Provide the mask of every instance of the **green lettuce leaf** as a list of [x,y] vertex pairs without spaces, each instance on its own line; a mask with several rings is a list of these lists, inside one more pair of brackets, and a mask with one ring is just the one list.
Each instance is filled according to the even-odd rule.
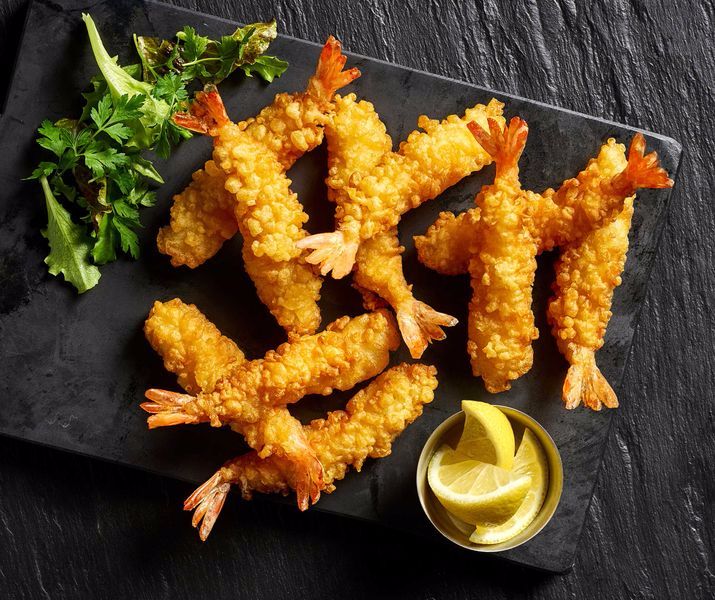
[[65,280],[73,285],[80,294],[85,292],[99,283],[100,275],[99,269],[90,262],[91,240],[86,233],[86,228],[72,222],[70,214],[57,200],[52,192],[47,177],[41,176],[40,180],[46,203],[48,218],[48,227],[41,233],[48,241],[51,251],[45,259],[49,272],[56,276],[62,274]]

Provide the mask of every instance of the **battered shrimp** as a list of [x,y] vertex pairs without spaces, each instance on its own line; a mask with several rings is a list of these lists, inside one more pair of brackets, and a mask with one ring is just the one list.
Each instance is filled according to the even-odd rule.
[[[257,423],[264,415],[265,408],[293,403],[310,394],[330,394],[333,388],[343,390],[349,389],[359,382],[374,376],[385,368],[389,359],[389,352],[397,348],[399,339],[393,319],[387,311],[380,310],[353,318],[344,317],[337,320],[321,333],[295,339],[267,353],[263,359],[250,361],[236,367],[226,376],[218,381],[212,392],[201,392],[193,396],[155,389],[147,390],[146,397],[151,401],[142,404],[142,408],[153,415],[147,420],[150,428],[187,423],[210,422],[214,427],[226,423]],[[254,447],[268,443],[259,441],[254,445],[249,438],[248,443]]]
[[530,222],[533,199],[521,189],[518,162],[526,143],[528,128],[524,121],[515,116],[503,132],[496,120],[489,120],[489,132],[470,122],[470,129],[483,148],[492,156],[496,164],[496,175],[493,185],[483,187],[475,200],[481,216],[478,226],[479,251],[472,254],[469,265],[473,294],[469,307],[468,338],[467,348],[470,355],[473,373],[483,378],[486,389],[493,393],[509,389],[510,381],[518,378],[530,369],[533,361],[532,341],[538,337],[531,308],[532,298],[531,292],[535,275],[538,245],[531,232]]
[[214,137],[215,146],[213,160],[207,163],[204,170],[175,202],[170,226],[161,231],[158,242],[160,249],[172,255],[173,264],[198,265],[215,253],[223,242],[239,229],[243,237],[243,256],[246,269],[254,282],[259,296],[289,335],[303,335],[315,332],[321,320],[318,305],[321,281],[295,246],[296,242],[307,235],[303,227],[308,218],[294,193],[285,172],[301,154],[317,146],[322,140],[322,128],[333,108],[332,99],[335,91],[360,75],[358,69],[342,70],[346,60],[337,41],[332,36],[324,46],[316,71],[305,93],[293,95],[282,94],[256,118],[237,124],[230,123],[217,91],[213,89],[198,94],[189,114],[178,113],[173,117],[177,124]]
[[[483,373],[482,363],[496,363],[503,368],[495,370],[490,366],[490,377],[508,367],[519,367],[491,382],[485,376],[485,385],[490,392],[508,388],[509,381],[529,369],[531,362],[530,341],[527,350],[525,335],[533,321],[530,310],[534,260],[530,253],[552,248],[556,245],[579,248],[578,244],[595,229],[602,227],[614,237],[600,254],[587,246],[582,250],[568,250],[568,262],[562,262],[559,292],[574,270],[586,273],[586,261],[593,258],[612,261],[592,265],[594,279],[602,278],[601,286],[589,280],[586,285],[570,287],[568,300],[558,298],[553,302],[552,319],[557,336],[571,339],[579,335],[575,330],[599,332],[587,341],[587,334],[582,337],[585,350],[574,345],[565,354],[571,363],[579,366],[570,373],[564,388],[564,399],[567,405],[576,406],[578,398],[590,394],[583,404],[598,405],[597,395],[602,404],[617,402],[595,365],[593,354],[602,343],[614,286],[613,281],[621,271],[627,245],[627,227],[623,241],[623,223],[607,225],[621,210],[621,220],[628,211],[623,209],[624,203],[639,188],[660,188],[672,186],[672,182],[660,166],[655,153],[644,155],[645,141],[641,134],[635,134],[626,160],[624,147],[610,138],[599,153],[575,179],[567,180],[557,192],[550,189],[541,194],[523,192],[525,205],[493,220],[495,224],[505,228],[515,228],[515,214],[521,214],[523,231],[501,247],[488,227],[486,207],[478,201],[482,213],[464,217],[443,213],[427,234],[416,239],[420,259],[440,272],[451,274],[463,272],[466,257],[470,257],[467,268],[471,274],[474,297],[470,309],[470,353],[475,374]],[[488,146],[493,142],[475,126],[471,126],[475,135]],[[498,139],[498,123],[491,125],[491,138]],[[516,314],[502,320],[499,313],[516,309]],[[525,235],[536,245],[526,252]],[[490,273],[483,263],[492,261],[496,273]],[[514,285],[513,304],[508,303],[510,285]],[[499,311],[486,320],[482,312],[491,313],[498,307]],[[510,260],[495,261],[500,252]],[[500,284],[506,292],[499,300]],[[528,291],[528,314],[526,300],[523,291]],[[510,325],[514,322],[522,324],[516,329]],[[573,325],[576,315],[580,324]],[[498,153],[499,143],[492,149]]]
[[[357,253],[353,280],[364,295],[365,290],[385,300],[396,312],[399,328],[413,358],[420,358],[431,339],[443,339],[445,335],[441,327],[454,325],[457,321],[451,316],[435,311],[427,305],[415,299],[403,273],[401,254],[404,250],[398,242],[397,228],[393,227],[361,243]],[[329,174],[327,181],[329,197],[333,200],[351,184],[355,185],[364,174],[369,173],[392,148],[392,142],[372,104],[365,101],[357,102],[354,93],[342,98],[336,97],[336,113],[326,128]],[[367,305],[373,306],[372,296]]]
[[594,410],[600,410],[602,406],[613,408],[618,407],[618,400],[613,390],[596,365],[595,352],[603,346],[606,328],[612,314],[610,309],[614,290],[621,282],[621,276],[626,260],[634,197],[626,199],[624,210],[613,222],[589,233],[581,243],[565,248],[556,266],[556,280],[554,284],[554,295],[548,307],[548,314],[554,336],[560,351],[570,363],[563,390],[563,398],[566,409],[572,409],[581,404]]
[[[186,305],[177,298],[166,303],[156,302],[145,323],[145,334],[152,346],[164,360],[166,369],[178,376],[179,384],[190,393],[211,393],[220,379],[246,362],[243,354],[233,341],[227,338],[193,305]],[[271,407],[265,409],[261,419],[255,423],[236,423],[235,430],[245,435],[252,447],[260,447],[263,454],[272,453],[273,459],[290,478],[300,509],[306,509],[311,501],[316,502],[323,486],[321,465],[307,441],[301,424],[290,415],[286,407]]]
[[313,252],[307,257],[308,263],[319,264],[323,276],[331,271],[334,278],[345,277],[353,267],[360,242],[395,228],[401,215],[408,210],[436,197],[446,189],[491,162],[491,158],[470,135],[466,125],[469,121],[477,121],[485,126],[489,117],[501,120],[503,104],[494,99],[486,106],[479,104],[467,110],[462,118],[452,114],[441,122],[422,116],[417,123],[424,131],[413,131],[397,152],[387,153],[375,168],[357,181],[336,194],[338,227],[336,231],[309,236],[298,243],[299,248],[309,248]]
[[[335,490],[334,482],[343,479],[350,466],[360,471],[366,458],[380,458],[390,454],[392,441],[422,413],[423,406],[432,401],[437,383],[435,367],[417,364],[402,364],[385,372],[351,399],[344,410],[333,411],[324,419],[315,420],[305,427],[306,437],[324,468],[325,493]],[[283,463],[273,457],[261,460],[254,451],[228,462],[184,502],[184,510],[195,510],[191,524],[198,528],[202,541],[207,538],[220,512],[231,485],[238,485],[243,497],[249,500],[253,492],[287,494],[293,486],[291,474],[286,472]]]
[[448,275],[455,275],[468,273],[469,262],[471,258],[471,247],[476,240],[477,225],[480,219],[480,209],[475,207],[456,215],[448,210],[440,213],[437,220],[428,229],[424,236],[414,236],[415,245],[420,262],[429,268],[441,274]]

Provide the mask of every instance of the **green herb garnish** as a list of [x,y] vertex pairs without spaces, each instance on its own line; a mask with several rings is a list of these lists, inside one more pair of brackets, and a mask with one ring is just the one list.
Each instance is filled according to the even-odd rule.
[[[48,226],[42,233],[48,240],[51,252],[45,260],[52,275],[60,274],[81,293],[95,286],[101,277],[97,266],[116,260],[120,252],[138,259],[139,253],[137,230],[141,227],[139,209],[154,204],[155,195],[149,185],[164,182],[151,161],[141,155],[142,151],[152,151],[162,158],[168,158],[172,148],[192,133],[175,125],[171,118],[174,113],[186,108],[191,88],[222,81],[240,67],[248,77],[254,74],[269,82],[286,70],[287,62],[263,54],[277,34],[275,21],[248,25],[217,41],[200,35],[188,25],[172,41],[134,35],[134,42],[142,63],[123,67],[106,51],[92,17],[84,13],[83,18],[100,74],[91,80],[92,90],[82,95],[86,102],[79,119],[44,120],[39,129],[37,143],[53,155],[53,159],[40,162],[29,178],[40,180],[47,206]],[[61,201],[72,207],[70,213]]]

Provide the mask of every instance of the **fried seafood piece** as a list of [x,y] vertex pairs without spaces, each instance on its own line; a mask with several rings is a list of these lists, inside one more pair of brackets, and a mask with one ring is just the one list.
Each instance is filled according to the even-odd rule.
[[[186,423],[210,422],[214,426],[229,423],[256,423],[262,419],[266,408],[294,403],[309,394],[329,395],[333,389],[346,390],[379,373],[387,366],[390,351],[395,350],[400,342],[397,329],[390,313],[383,309],[352,318],[342,317],[331,324],[321,333],[294,339],[267,353],[264,358],[238,365],[217,382],[213,391],[189,395],[154,389],[148,390],[145,395],[150,401],[141,405],[149,414],[148,423],[150,428]],[[253,448],[269,444],[258,438]]]
[[[265,151],[275,156],[284,171],[289,169],[296,160],[319,145],[323,138],[323,128],[334,108],[332,98],[337,88],[347,84],[360,74],[356,69],[341,72],[345,61],[338,41],[330,36],[321,54],[315,73],[310,79],[305,92],[277,94],[270,105],[262,109],[258,115],[237,125],[262,145]],[[210,160],[204,167],[193,174],[191,184],[174,198],[169,225],[160,230],[156,241],[160,252],[169,255],[173,266],[186,265],[194,269],[217,253],[224,242],[236,234],[238,227],[233,209],[235,198],[224,190],[226,175]]]
[[313,250],[306,260],[313,264],[318,264],[323,275],[331,271],[334,278],[341,278],[351,272],[361,242],[396,227],[400,217],[406,211],[434,198],[466,176],[480,169],[491,162],[491,158],[471,136],[465,125],[473,120],[485,126],[489,117],[502,121],[503,104],[494,99],[487,105],[478,104],[467,110],[462,118],[452,115],[440,122],[421,116],[417,125],[425,131],[413,131],[397,152],[390,152],[368,173],[336,194],[338,223],[336,231],[310,236],[299,242],[299,247]]
[[244,354],[234,342],[221,334],[217,327],[203,315],[195,305],[187,305],[177,298],[166,302],[155,302],[144,325],[144,333],[152,348],[161,356],[168,371],[177,375],[179,385],[191,394],[213,391],[216,384],[230,369],[246,362]]
[[[343,479],[351,466],[360,472],[366,458],[381,458],[390,454],[392,443],[408,425],[421,415],[423,406],[432,401],[437,384],[435,367],[418,364],[401,364],[383,373],[350,400],[344,410],[333,411],[324,419],[315,420],[305,427],[306,437],[324,468],[325,493],[335,491],[334,482]],[[262,459],[253,451],[228,462],[190,496],[184,503],[184,510],[195,510],[191,524],[198,528],[202,541],[207,538],[220,512],[232,484],[238,486],[244,499],[250,499],[253,492],[287,494],[294,486],[291,473],[285,471],[285,464],[273,457]]]
[[515,116],[504,131],[495,120],[489,120],[489,132],[474,124],[470,124],[471,131],[482,146],[493,158],[496,165],[496,174],[493,184],[482,188],[475,200],[480,212],[476,236],[480,240],[478,252],[472,253],[468,268],[470,274],[473,294],[469,306],[467,350],[470,356],[474,375],[482,377],[487,390],[493,393],[509,389],[511,382],[530,370],[533,360],[532,340],[538,337],[532,310],[532,289],[536,268],[537,240],[532,236],[530,224],[533,198],[520,187],[518,162],[526,143],[528,128],[524,121]]
[[[442,327],[456,324],[456,318],[436,311],[424,303],[414,298],[411,289],[404,276],[401,256],[405,249],[399,245],[397,227],[392,227],[361,243],[357,251],[354,273],[354,282],[365,297],[365,290],[371,294],[365,304],[374,306],[373,294],[382,299],[395,310],[400,330],[413,358],[420,358],[429,342],[434,339],[445,339]],[[336,112],[326,128],[329,174],[327,181],[329,198],[333,200],[349,186],[356,183],[364,174],[369,173],[392,148],[392,141],[372,104],[366,101],[357,101],[354,93],[344,97],[336,96]]]
[[[187,392],[195,394],[212,392],[219,380],[233,369],[247,362],[244,355],[235,343],[221,334],[219,330],[193,305],[184,304],[181,300],[175,299],[165,303],[156,302],[145,323],[145,335],[152,346],[163,359],[167,370],[177,375],[179,383]],[[312,449],[308,444],[300,422],[291,416],[286,407],[270,407],[265,409],[261,419],[255,423],[236,423],[234,429],[245,436],[250,445],[261,448],[261,454],[270,454],[290,478],[299,506],[304,509],[317,500],[323,487],[322,468]]]
[[472,247],[476,241],[477,225],[480,219],[480,211],[478,207],[473,207],[457,215],[449,211],[445,211],[439,214],[438,219],[431,225],[423,236],[415,236],[414,240],[419,260],[425,266],[443,275],[455,275],[468,273],[469,264],[472,254]]
[[612,315],[611,306],[614,290],[620,284],[628,249],[628,236],[631,224],[634,196],[626,200],[624,209],[614,221],[588,234],[580,243],[564,249],[556,265],[556,279],[553,287],[554,295],[548,306],[548,315],[559,350],[570,364],[563,388],[563,399],[566,409],[574,409],[580,404],[595,410],[618,407],[618,401],[615,393],[596,365],[595,354],[603,345],[607,325]]
[[[506,230],[520,218],[523,231],[511,241],[501,240],[508,248],[493,244],[496,238],[489,228],[490,217],[486,211],[484,189],[477,198],[480,214],[465,217],[444,213],[425,235],[415,239],[420,259],[440,272],[454,274],[461,272],[468,255],[474,297],[470,306],[469,345],[474,373],[484,375],[482,364],[520,367],[491,381],[484,377],[488,391],[508,389],[509,381],[529,369],[531,349],[526,350],[524,338],[518,345],[513,333],[526,333],[526,298],[522,295],[525,289],[515,285],[512,302],[522,305],[498,330],[499,314],[511,310],[506,291],[502,302],[493,294],[495,281],[507,290],[507,283],[525,282],[533,267],[532,251],[540,252],[557,244],[567,247],[568,263],[561,262],[556,298],[552,304],[552,322],[557,335],[564,339],[575,339],[574,317],[579,319],[578,329],[585,335],[568,350],[566,342],[559,344],[570,363],[578,366],[570,374],[564,387],[564,400],[567,406],[576,406],[578,398],[590,395],[584,404],[593,406],[604,405],[616,403],[615,397],[596,367],[593,355],[599,346],[593,340],[602,339],[608,319],[615,279],[622,271],[627,242],[627,228],[623,239],[624,215],[628,213],[627,205],[637,188],[668,188],[673,184],[659,164],[655,153],[645,154],[645,140],[641,134],[635,134],[626,160],[624,147],[610,139],[577,178],[566,181],[558,191],[548,190],[542,194],[523,191],[525,202],[521,209],[513,208],[492,222]],[[615,238],[599,253],[587,246],[583,251],[573,250],[599,226]],[[496,153],[504,146],[497,122],[490,123],[490,135],[472,126],[476,136]],[[587,259],[611,260],[612,264],[594,264],[588,277],[585,263]],[[522,243],[524,236],[530,237],[536,246],[527,253]],[[587,278],[585,285],[573,284],[567,288],[566,282],[571,282],[572,270],[575,278]],[[499,252],[510,254],[509,260],[494,260]],[[511,124],[503,140],[518,139],[510,133]],[[558,294],[568,289],[569,299],[561,299]],[[612,219],[620,209],[621,215],[615,224]],[[512,329],[511,322],[521,323],[520,328]],[[498,312],[484,320],[484,313]],[[483,265],[492,262],[493,272]],[[592,286],[594,298],[586,295]],[[498,164],[497,181],[502,176]],[[586,332],[601,332],[592,337]],[[492,335],[483,335],[494,327]],[[471,223],[459,225],[462,219]],[[528,306],[531,299],[529,282]]]
[[[356,69],[342,71],[346,58],[341,52],[340,45],[334,38],[330,38],[323,49],[315,75],[311,80],[301,102],[284,97],[253,120],[237,124],[230,121],[216,89],[210,87],[198,94],[188,113],[176,113],[173,118],[177,125],[214,137],[213,163],[207,163],[205,171],[212,177],[224,177],[225,196],[214,202],[223,208],[230,199],[235,220],[243,238],[243,256],[246,269],[255,284],[258,295],[290,337],[313,333],[320,325],[320,312],[317,302],[320,296],[321,281],[296,246],[296,242],[307,235],[303,227],[308,218],[290,184],[285,172],[299,154],[317,145],[322,138],[322,128],[332,108],[332,98],[336,89],[345,85],[360,75]],[[177,215],[173,223],[184,222]],[[181,239],[193,239],[189,233]]]

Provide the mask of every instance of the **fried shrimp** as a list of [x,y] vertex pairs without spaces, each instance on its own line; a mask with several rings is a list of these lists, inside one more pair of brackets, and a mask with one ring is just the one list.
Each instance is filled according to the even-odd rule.
[[455,275],[468,273],[469,263],[471,256],[471,247],[474,243],[477,231],[476,227],[480,219],[480,208],[473,207],[457,215],[448,211],[440,213],[437,220],[431,225],[423,236],[414,236],[414,242],[420,262],[429,268],[443,275]]
[[240,230],[243,238],[243,256],[246,270],[254,282],[259,296],[289,335],[311,334],[319,327],[320,315],[318,304],[321,282],[294,244],[307,235],[303,227],[308,218],[294,193],[285,172],[299,156],[317,146],[322,140],[323,128],[333,108],[332,98],[336,90],[359,76],[358,69],[342,70],[346,60],[338,41],[330,37],[324,47],[315,73],[303,94],[281,94],[255,118],[236,124],[230,122],[215,88],[198,94],[189,114],[177,113],[173,119],[178,125],[214,137],[214,155],[186,190],[175,199],[170,225],[159,233],[158,243],[160,250],[172,256],[172,264],[198,265],[214,254],[224,241]]
[[[435,311],[426,304],[415,299],[403,273],[402,258],[403,249],[398,242],[397,227],[377,233],[373,238],[363,241],[358,248],[354,273],[354,281],[361,293],[367,291],[381,298],[395,310],[400,330],[413,358],[420,358],[428,344],[433,339],[443,339],[445,335],[441,327],[454,325],[457,321],[451,316]],[[344,97],[336,96],[336,113],[326,128],[329,174],[327,181],[329,196],[333,200],[350,185],[357,183],[364,174],[369,173],[392,148],[392,142],[383,124],[371,103],[364,101],[357,102],[354,93]],[[367,304],[373,306],[372,297]]]
[[[324,468],[325,493],[335,491],[334,482],[343,479],[351,466],[359,472],[367,458],[381,458],[390,454],[392,441],[422,413],[423,406],[432,401],[437,384],[435,367],[417,364],[402,364],[383,373],[349,401],[344,410],[333,411],[324,419],[314,420],[304,428],[308,441]],[[244,499],[250,499],[253,492],[286,494],[295,487],[291,473],[285,471],[285,464],[274,457],[262,459],[253,451],[228,462],[184,502],[184,510],[195,510],[191,524],[197,527],[202,541],[207,538],[220,512],[232,484],[238,486]]]
[[168,371],[177,375],[179,385],[189,393],[212,392],[219,379],[225,375],[232,367],[243,364],[246,360],[244,354],[234,342],[221,334],[214,324],[207,319],[194,305],[187,305],[177,298],[164,303],[155,302],[144,325],[144,333],[152,348],[161,356]]
[[[165,303],[155,302],[144,328],[146,336],[152,346],[163,359],[166,369],[177,375],[179,383],[188,393],[211,393],[221,378],[246,362],[244,355],[234,342],[226,337],[193,305],[186,305],[177,298]],[[261,420],[253,424],[239,423],[235,426],[236,431],[245,435],[250,445],[261,448],[262,453],[271,454],[290,479],[300,507],[304,509],[317,500],[323,486],[321,465],[306,440],[302,427],[298,421],[291,416],[285,407],[272,407],[264,410]]]
[[611,305],[614,289],[621,284],[621,276],[626,260],[629,233],[633,211],[633,196],[626,200],[625,208],[615,221],[591,232],[580,243],[564,249],[556,265],[556,280],[554,284],[554,296],[549,303],[548,314],[554,336],[560,351],[570,364],[563,388],[563,399],[566,409],[574,409],[580,404],[595,410],[618,407],[618,401],[615,393],[596,365],[595,352],[603,346],[606,328],[611,316]]
[[264,358],[238,365],[219,381],[212,392],[200,392],[194,396],[155,389],[148,390],[145,395],[150,401],[141,405],[149,414],[148,423],[150,428],[186,423],[211,422],[215,427],[225,423],[257,423],[263,416],[265,408],[293,403],[310,394],[329,395],[333,389],[346,390],[382,371],[387,366],[390,351],[397,349],[399,339],[392,316],[384,309],[353,318],[343,317],[335,321],[319,334],[297,338],[267,353]]
[[440,122],[421,116],[417,125],[425,131],[413,131],[397,152],[390,152],[368,173],[336,194],[338,227],[334,232],[310,236],[298,242],[298,247],[313,250],[307,259],[310,263],[319,265],[323,276],[331,271],[334,278],[344,277],[352,270],[360,243],[377,235],[395,228],[402,214],[437,196],[452,185],[491,162],[491,158],[471,136],[465,124],[473,120],[485,125],[489,117],[501,120],[503,104],[494,99],[487,105],[479,104],[467,110],[462,118],[452,115]]
[[474,375],[482,377],[487,390],[493,393],[509,389],[510,381],[518,378],[530,369],[533,361],[532,341],[538,337],[531,308],[533,284],[536,268],[537,241],[532,237],[530,223],[533,199],[520,188],[518,162],[526,143],[528,128],[524,121],[515,116],[504,131],[495,120],[489,120],[489,132],[470,122],[469,127],[475,137],[496,162],[496,176],[493,184],[482,188],[475,201],[481,212],[478,227],[479,251],[472,254],[468,267],[471,278],[473,295],[469,306],[468,341],[467,347]]
[[[615,404],[616,398],[595,366],[594,352],[601,346],[608,318],[615,280],[622,270],[627,244],[627,229],[621,220],[629,210],[623,206],[638,188],[669,188],[673,184],[659,164],[655,153],[644,155],[645,141],[641,134],[635,134],[626,160],[624,146],[610,138],[599,153],[575,179],[568,180],[556,191],[549,189],[541,194],[523,191],[519,206],[511,204],[506,213],[499,215],[502,205],[491,201],[494,188],[503,195],[510,191],[517,193],[518,167],[510,167],[513,181],[504,188],[498,154],[509,140],[516,140],[512,122],[505,135],[500,133],[498,123],[490,122],[490,134],[470,125],[475,135],[494,155],[498,167],[495,184],[482,190],[477,198],[478,208],[457,217],[444,212],[426,234],[415,239],[420,261],[442,273],[453,274],[464,272],[465,262],[472,277],[474,296],[470,305],[469,350],[475,375],[482,374],[488,391],[507,390],[510,382],[531,367],[531,344],[526,335],[533,323],[530,306],[535,254],[556,245],[567,247],[560,268],[556,299],[551,303],[552,322],[560,347],[574,368],[563,387],[566,406],[576,406],[582,397],[585,405]],[[590,237],[595,229],[599,232],[597,240],[604,245],[603,252],[596,252],[589,244],[579,251],[581,241]],[[512,233],[499,243],[493,227]],[[612,264],[597,263],[587,269],[586,260],[610,260]],[[606,245],[599,226],[615,238]],[[568,299],[558,296],[568,291]],[[566,340],[574,340],[570,348]]]

